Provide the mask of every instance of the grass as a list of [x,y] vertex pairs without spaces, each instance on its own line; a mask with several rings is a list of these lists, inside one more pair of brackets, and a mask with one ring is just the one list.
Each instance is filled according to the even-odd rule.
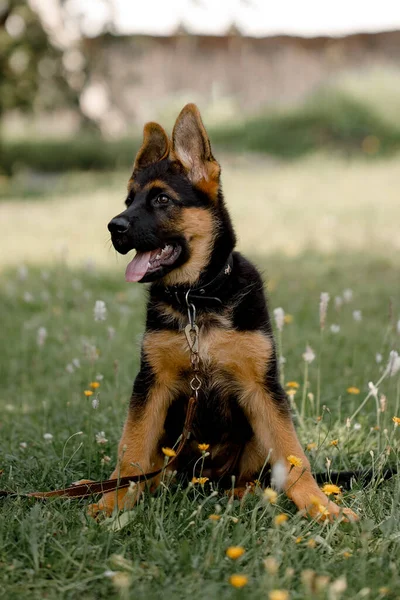
[[[398,225],[400,218],[400,205],[397,191],[400,187],[400,155],[370,163],[360,160],[320,155],[306,157],[293,163],[246,156],[230,157],[217,155],[222,165],[223,189],[238,232],[240,248],[250,254],[280,253],[291,256],[296,256],[309,250],[316,250],[324,255],[334,252],[367,252],[375,256],[395,260],[400,248]],[[88,259],[92,259],[103,268],[122,271],[127,259],[118,255],[111,249],[106,225],[110,219],[122,210],[129,170],[125,171],[54,176],[50,186],[41,188],[40,196],[33,198],[21,189],[17,196],[7,195],[0,204],[0,221],[6,224],[0,237],[1,269],[22,264],[49,264],[61,256],[72,266],[79,266]],[[14,233],[18,223],[18,236]]]
[[[386,377],[378,389],[387,399],[386,412],[378,412],[372,397],[347,429],[346,422],[369,392],[368,383],[380,379],[391,349],[400,351],[400,336],[397,323],[400,318],[398,241],[399,203],[399,156],[371,163],[321,155],[290,163],[245,157],[222,159],[224,191],[238,230],[241,249],[255,260],[267,280],[272,310],[281,305],[292,318],[283,328],[284,379],[300,383],[293,401],[301,409],[303,394],[306,401],[304,427],[297,423],[302,445],[317,444],[308,454],[315,470],[326,474],[328,457],[334,470],[374,467],[374,478],[366,487],[359,483],[343,494],[343,502],[362,516],[359,524],[318,524],[299,517],[290,502],[281,495],[276,506],[265,503],[259,494],[230,504],[224,494],[214,495],[209,487],[166,484],[156,497],[147,497],[131,514],[98,525],[86,516],[87,501],[54,500],[44,503],[20,498],[0,499],[0,598],[64,599],[149,598],[266,598],[273,589],[289,590],[291,600],[355,598],[397,598],[400,585],[400,486],[398,477],[381,484],[379,478],[387,463],[399,465],[399,431],[391,419],[399,415],[400,377]],[[133,379],[139,365],[139,348],[144,320],[144,289],[123,281],[124,263],[109,250],[105,223],[121,209],[128,172],[57,175],[39,182],[35,197],[18,180],[0,205],[2,268],[0,274],[0,328],[3,341],[0,356],[0,488],[23,491],[54,488],[82,478],[104,478],[111,473]],[[326,329],[320,334],[318,308],[321,290],[331,293]],[[95,323],[92,310],[97,299],[107,302],[107,321]],[[97,410],[83,393],[100,374]],[[304,386],[305,366],[302,356],[308,343],[316,353]],[[244,546],[245,554],[235,562],[224,554],[230,545]],[[353,290],[353,299],[337,310],[334,299],[347,289]],[[228,581],[233,573],[247,575],[248,584],[237,590]],[[278,527],[273,518],[283,512],[289,519]],[[40,327],[48,333],[42,346],[37,344]],[[97,444],[96,433],[104,432],[107,443]],[[320,414],[316,410],[319,380],[321,393]],[[362,322],[354,320],[353,311],[362,310]],[[359,388],[360,394],[348,394],[350,386]],[[340,325],[340,332],[331,332],[331,325]]]
[[[290,599],[397,598],[400,585],[400,487],[398,477],[386,483],[378,482],[385,463],[399,464],[399,431],[391,420],[399,406],[400,376],[386,378],[378,390],[387,397],[387,411],[378,414],[372,397],[348,430],[345,422],[368,392],[368,381],[378,381],[391,349],[399,349],[400,337],[396,327],[400,314],[397,265],[387,259],[352,253],[327,257],[312,251],[292,259],[279,255],[254,258],[269,280],[272,309],[280,305],[293,317],[283,330],[282,351],[285,357],[285,379],[301,383],[294,402],[300,406],[304,371],[302,354],[309,343],[318,357],[310,364],[308,393],[317,394],[317,379],[320,370],[322,418],[319,422],[308,399],[304,427],[298,429],[303,445],[314,442],[318,447],[308,453],[315,470],[324,471],[329,457],[332,469],[374,467],[374,480],[365,487],[357,484],[342,499],[363,517],[358,525],[317,523],[298,517],[291,503],[280,495],[277,506],[265,503],[259,494],[231,503],[224,494],[214,494],[209,487],[165,484],[158,496],[146,498],[132,513],[98,524],[85,515],[86,501],[54,500],[43,503],[21,498],[0,500],[0,533],[1,597],[13,598],[190,598],[265,598],[274,589],[290,590]],[[2,274],[1,309],[3,338],[8,342],[1,347],[0,446],[1,487],[14,490],[50,489],[84,477],[103,478],[111,472],[132,381],[139,364],[139,342],[144,319],[143,287],[123,283],[123,268],[112,274],[91,269],[77,271],[60,262],[46,269],[8,270]],[[321,339],[318,312],[320,290],[331,293],[326,330]],[[97,410],[82,393],[100,375]],[[96,299],[106,301],[107,321],[94,322],[93,309]],[[351,287],[354,298],[337,310],[332,299]],[[248,576],[247,585],[240,591],[228,582],[234,572]],[[235,562],[224,554],[230,545],[244,546],[245,554]],[[48,334],[42,346],[38,345],[38,330],[43,326]],[[273,518],[283,512],[289,519],[277,526]],[[108,442],[98,445],[95,434],[103,431]],[[353,310],[362,310],[362,322],[353,319]],[[346,389],[357,385],[360,395],[350,395]],[[340,324],[339,334],[331,332],[330,324]],[[383,354],[383,363],[376,363],[376,353]],[[104,464],[104,456],[111,456],[111,464]]]

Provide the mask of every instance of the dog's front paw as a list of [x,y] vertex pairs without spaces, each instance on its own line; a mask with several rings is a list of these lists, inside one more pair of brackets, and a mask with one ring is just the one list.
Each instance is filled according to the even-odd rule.
[[314,519],[321,521],[327,520],[332,521],[339,519],[345,522],[354,522],[359,520],[358,515],[348,508],[344,508],[331,501],[323,494],[322,497],[311,497],[309,502],[305,508],[305,512]]
[[142,489],[142,484],[127,488],[121,489],[104,494],[98,503],[91,504],[88,508],[88,515],[96,519],[111,516],[114,511],[125,510],[131,510],[137,503],[140,497]]

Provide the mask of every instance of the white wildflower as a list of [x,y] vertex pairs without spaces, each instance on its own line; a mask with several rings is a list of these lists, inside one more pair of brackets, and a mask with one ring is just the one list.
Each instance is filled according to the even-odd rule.
[[25,442],[20,442],[19,446],[20,446],[21,449],[26,449],[27,447],[27,443]]
[[45,327],[40,327],[37,332],[37,345],[41,348],[44,344],[46,340],[48,333],[47,335],[47,331]]
[[329,590],[329,599],[332,600],[339,600],[339,599],[346,590],[347,588],[347,584],[345,576],[342,576],[331,583]]
[[102,374],[98,373],[95,378],[97,381],[101,381],[105,378],[104,377]]
[[26,303],[32,303],[34,299],[33,295],[29,292],[25,291],[27,292],[24,292],[23,298]]
[[363,321],[362,320],[362,314],[361,310],[356,310],[354,311],[353,312],[353,317],[354,321],[359,322]]
[[387,404],[387,399],[385,395],[383,394],[382,393],[379,399],[380,405],[380,410],[382,413],[385,412]]
[[284,365],[286,363],[286,359],[285,357],[281,355],[279,358],[279,363],[280,365]]
[[106,570],[104,573],[104,577],[111,578],[113,578],[116,574],[118,572],[111,570]]
[[397,351],[392,350],[389,355],[389,360],[386,369],[386,373],[391,376],[395,376],[400,369],[400,357]]
[[340,331],[340,325],[336,324],[332,324],[330,327],[330,331],[335,334],[339,333]]
[[308,345],[307,344],[306,349],[302,356],[305,362],[309,363],[313,362],[316,356],[312,348]]
[[66,371],[69,373],[73,373],[74,371],[74,367],[72,363],[68,363],[66,366]]
[[102,465],[107,464],[111,462],[111,457],[107,455],[104,455],[101,460],[102,461],[100,461]]
[[338,311],[342,306],[343,304],[343,300],[341,296],[336,296],[334,300],[335,307]]
[[133,494],[136,490],[137,485],[134,481],[130,481],[129,484],[129,486],[127,492],[129,494]]
[[99,405],[99,399],[96,397],[92,399],[92,405],[93,409],[97,409]]
[[73,360],[72,358],[72,363],[75,368],[80,368],[80,362],[79,358],[74,358]]
[[357,431],[361,430],[361,426],[362,427],[360,423],[355,423],[353,427],[354,430]]
[[114,338],[116,330],[112,327],[111,326],[107,328],[108,333],[108,337],[110,341],[111,340]]
[[353,291],[350,289],[345,289],[343,292],[343,298],[346,303],[350,303],[352,301],[353,297]]
[[284,308],[279,307],[275,309],[274,309],[273,313],[274,315],[276,326],[279,331],[283,331],[285,313],[283,309]]
[[287,479],[287,469],[285,464],[283,460],[279,460],[272,466],[271,479],[271,485],[279,491],[283,489]]
[[108,441],[109,440],[105,437],[105,433],[106,432],[103,431],[99,432],[95,435],[96,441],[99,445],[103,445],[107,443]]
[[26,280],[26,279],[28,275],[28,270],[26,266],[25,265],[21,265],[18,269],[17,274],[18,272],[18,278],[22,281]]
[[53,439],[53,435],[50,433],[45,433],[43,436],[44,440],[47,441],[51,441]]
[[346,421],[346,427],[348,430],[349,428],[350,430],[351,422],[350,418],[347,418]]
[[373,382],[369,382],[368,385],[370,392],[373,397],[377,399],[378,395],[378,389],[374,384]]
[[84,264],[85,268],[88,272],[94,272],[95,270],[96,264],[93,258],[89,257],[85,260]]
[[378,363],[378,364],[382,362],[383,356],[382,358],[382,354],[378,353],[376,353],[375,360],[376,358],[376,363]]
[[94,320],[97,321],[104,321],[106,320],[107,312],[106,305],[104,301],[100,300],[96,300],[94,308]]
[[327,311],[329,301],[330,297],[328,292],[322,292],[320,296],[319,312],[320,318],[320,326],[322,330],[323,328],[324,330]]

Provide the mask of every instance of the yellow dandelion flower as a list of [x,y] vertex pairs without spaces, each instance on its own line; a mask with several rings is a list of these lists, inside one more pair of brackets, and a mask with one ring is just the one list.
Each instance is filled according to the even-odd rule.
[[203,443],[199,444],[198,445],[198,449],[203,452],[207,451],[209,448],[209,444]]
[[198,477],[193,477],[191,481],[193,485],[194,484],[198,484],[203,485],[210,479],[208,477],[204,477],[196,478]]
[[288,516],[287,515],[282,513],[282,514],[277,515],[274,520],[275,525],[278,526],[279,526],[283,524],[288,520]]
[[390,593],[390,589],[387,587],[380,587],[379,590],[378,590],[381,595],[385,595],[384,596],[389,594]]
[[306,445],[308,446],[306,447],[308,451],[310,451],[316,448],[317,448],[317,444],[314,442],[312,442]]
[[321,488],[324,493],[329,496],[330,495],[335,494],[333,495],[341,494],[341,489],[339,486],[332,484],[327,483]]
[[286,392],[287,395],[291,398],[295,396],[296,392],[296,390],[294,389],[287,389]]
[[396,425],[400,425],[400,417],[395,416],[394,415],[392,419],[393,421]]
[[213,514],[209,515],[208,519],[214,521],[218,521],[221,517],[221,516],[216,514]]
[[310,538],[307,543],[307,546],[310,548],[314,549],[316,546],[317,545],[315,539],[311,538]]
[[287,456],[287,458],[288,462],[294,467],[302,467],[303,464],[301,458],[298,457],[294,455],[291,455]]
[[284,318],[284,322],[285,324],[289,324],[292,323],[294,319],[293,315],[289,314],[285,314]]
[[245,586],[248,582],[248,578],[246,575],[238,574],[234,574],[229,577],[229,582],[233,587],[237,588],[241,588]]
[[226,552],[226,556],[231,559],[235,560],[239,558],[245,553],[245,549],[243,547],[239,546],[232,546],[227,548]]
[[300,387],[299,383],[295,381],[289,381],[286,383],[286,387],[290,388],[297,389]]
[[94,381],[89,384],[89,385],[92,389],[96,389],[100,387],[100,383],[98,381]]
[[351,386],[347,388],[347,393],[350,394],[356,395],[360,393],[360,389],[354,386]]
[[286,590],[282,590],[276,589],[269,592],[269,600],[289,600],[289,592]]
[[277,500],[278,495],[276,491],[271,488],[266,488],[263,493],[263,498],[271,504],[275,504]]
[[333,439],[335,440],[331,440],[330,445],[332,446],[336,446],[334,447],[338,446],[339,440],[337,439]]
[[93,391],[91,390],[84,390],[84,395],[87,397],[91,396],[92,394],[93,396]]
[[167,447],[163,447],[162,450],[163,454],[168,457],[171,458],[176,456],[176,451],[171,448]]
[[297,544],[300,544],[301,543],[303,539],[302,536],[298,536],[295,540],[296,545]]
[[324,505],[320,504],[318,506],[319,518],[323,520],[327,519],[325,518],[328,517],[329,517],[329,511]]
[[352,553],[348,551],[344,551],[342,555],[345,559],[347,559],[351,557],[352,555]]

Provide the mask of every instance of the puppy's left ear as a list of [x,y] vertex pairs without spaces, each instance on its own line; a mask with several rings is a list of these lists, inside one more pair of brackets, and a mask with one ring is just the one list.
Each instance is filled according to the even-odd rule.
[[189,178],[193,184],[212,196],[216,197],[218,192],[220,172],[220,166],[213,156],[209,139],[201,118],[200,113],[196,105],[192,104],[187,104],[182,110],[177,119],[173,130],[172,139],[172,151],[175,158],[180,161],[186,170]]

